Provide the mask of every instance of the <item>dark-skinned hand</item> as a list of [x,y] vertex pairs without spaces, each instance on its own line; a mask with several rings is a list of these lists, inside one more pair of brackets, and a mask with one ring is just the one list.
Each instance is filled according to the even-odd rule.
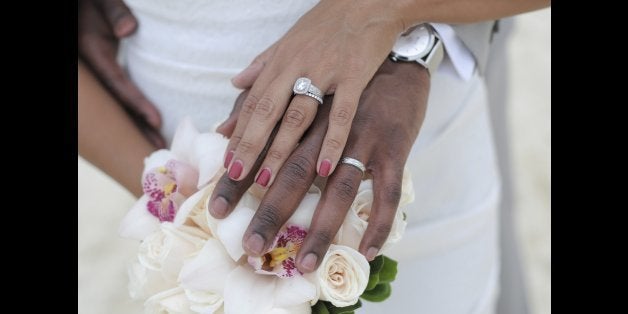
[[[427,104],[430,83],[427,71],[418,64],[396,63],[386,60],[369,83],[360,98],[358,108],[343,155],[352,157],[363,162],[367,169],[366,175],[373,178],[374,201],[368,226],[358,250],[370,261],[375,257],[388,237],[400,198],[404,165],[422,124]],[[317,161],[327,130],[331,99],[327,99],[324,106],[320,106],[311,127],[305,133],[296,149],[289,156],[266,193],[243,237],[243,247],[250,256],[260,256],[271,246],[277,232],[296,209],[317,176]],[[339,164],[335,172],[329,176],[313,217],[307,236],[297,256],[297,268],[304,273],[315,271],[340,227],[357,193],[362,177],[361,171],[351,165]],[[221,177],[211,197],[210,214],[219,219],[229,215],[245,191],[253,184],[254,176],[265,157],[267,147],[257,159],[252,171],[243,180],[232,181],[226,173]],[[237,122],[238,113],[246,96],[246,91],[237,100],[231,115],[217,130],[230,137]]]
[[161,124],[160,114],[156,108],[129,78],[125,72],[117,62],[116,58],[120,39],[130,35],[139,27],[136,19],[122,0],[80,0],[79,4],[78,27],[78,47],[79,57],[86,63],[101,82],[122,105],[130,115],[149,141],[158,148],[165,148],[165,142],[158,130]]

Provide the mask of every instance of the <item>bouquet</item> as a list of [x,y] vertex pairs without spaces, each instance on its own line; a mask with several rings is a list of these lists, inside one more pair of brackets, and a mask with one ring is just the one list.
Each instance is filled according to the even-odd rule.
[[[208,202],[218,178],[223,174],[222,157],[228,141],[218,133],[198,133],[190,119],[185,119],[178,127],[170,150],[158,150],[146,158],[142,181],[144,194],[133,206],[121,223],[119,231],[121,236],[140,241],[137,257],[128,267],[130,297],[144,301],[146,313],[351,313],[362,305],[360,299],[371,301],[384,301],[391,293],[390,283],[395,279],[397,262],[381,254],[370,263],[356,250],[368,224],[373,195],[371,179],[362,181],[357,195],[341,227],[317,271],[307,274],[300,273],[295,266],[296,255],[305,237],[321,193],[318,187],[312,186],[294,214],[277,235],[271,248],[261,257],[248,257],[242,247],[242,237],[263,196],[259,191],[252,188],[247,191],[231,214],[226,219],[215,219],[208,213]],[[402,197],[391,232],[381,252],[401,239],[406,227],[405,218],[401,207],[413,201],[413,189],[406,170],[402,192]]]

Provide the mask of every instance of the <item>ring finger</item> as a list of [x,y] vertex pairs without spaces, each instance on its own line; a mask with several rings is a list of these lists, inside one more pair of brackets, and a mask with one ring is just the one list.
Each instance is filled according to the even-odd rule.
[[[339,163],[334,175],[330,176],[320,201],[315,212],[307,235],[297,257],[297,268],[302,272],[306,273],[314,271],[319,265],[325,255],[330,244],[333,240],[345,219],[347,213],[355,198],[364,173],[356,167],[348,164]],[[367,153],[360,154],[352,151],[345,155],[359,160],[366,160]]]

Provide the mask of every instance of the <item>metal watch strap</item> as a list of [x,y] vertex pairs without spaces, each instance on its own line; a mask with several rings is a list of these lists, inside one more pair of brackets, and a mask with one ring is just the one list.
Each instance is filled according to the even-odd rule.
[[444,49],[442,41],[438,35],[435,35],[435,43],[432,49],[429,54],[425,58],[417,59],[416,62],[422,65],[427,69],[430,76],[434,73],[442,61],[444,57]]

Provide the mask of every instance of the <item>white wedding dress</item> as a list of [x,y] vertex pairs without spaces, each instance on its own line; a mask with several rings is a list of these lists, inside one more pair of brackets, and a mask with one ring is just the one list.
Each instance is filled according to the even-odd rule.
[[[433,77],[426,119],[407,163],[412,173],[416,199],[407,211],[408,226],[403,240],[387,254],[399,261],[399,270],[391,298],[383,303],[364,302],[358,313],[423,313],[428,314],[493,313],[498,289],[499,258],[498,253],[497,207],[500,189],[496,160],[489,122],[484,81],[476,73],[470,81],[464,81],[443,68],[452,65],[447,60]],[[139,22],[138,32],[123,43],[120,56],[130,75],[140,88],[160,109],[164,122],[162,132],[169,142],[172,138],[176,125],[185,116],[191,116],[201,131],[210,130],[227,117],[239,92],[230,84],[230,78],[247,66],[254,57],[282,36],[316,1],[292,0],[248,0],[226,1],[182,0],[126,0]]]

